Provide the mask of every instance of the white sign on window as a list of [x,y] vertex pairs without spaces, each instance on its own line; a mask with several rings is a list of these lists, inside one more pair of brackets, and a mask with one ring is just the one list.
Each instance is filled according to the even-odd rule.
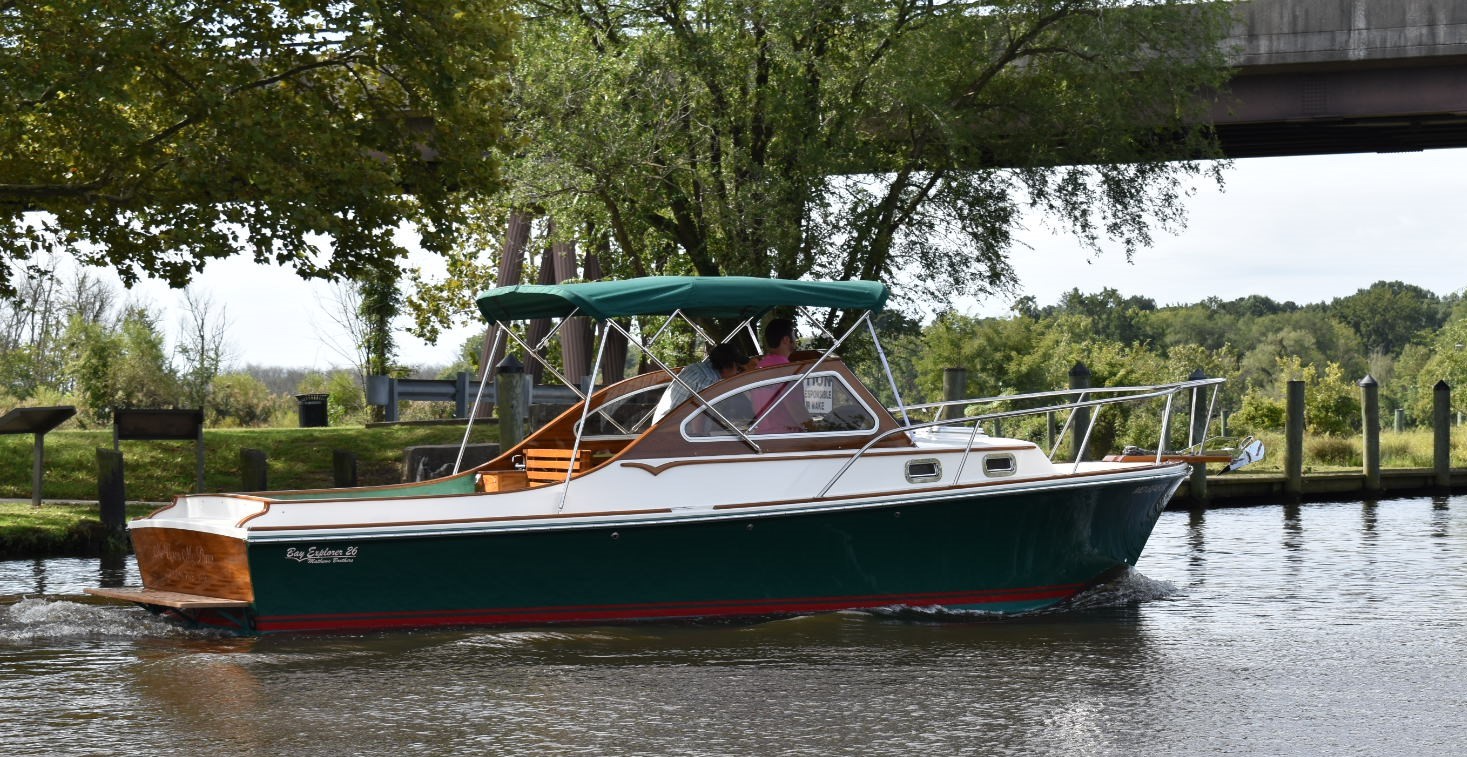
[[834,376],[820,376],[805,379],[803,383],[804,399],[807,412],[813,415],[820,415],[827,414],[833,411],[835,403],[834,398],[836,383]]

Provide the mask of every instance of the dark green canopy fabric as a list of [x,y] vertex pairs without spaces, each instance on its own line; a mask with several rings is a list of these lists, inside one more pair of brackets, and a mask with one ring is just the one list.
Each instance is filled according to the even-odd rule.
[[890,292],[883,283],[868,281],[796,281],[747,277],[679,277],[669,276],[555,285],[518,285],[487,290],[477,297],[478,307],[489,322],[564,317],[579,309],[579,314],[600,320],[637,315],[667,315],[679,310],[692,317],[754,317],[780,306],[819,307],[880,312]]

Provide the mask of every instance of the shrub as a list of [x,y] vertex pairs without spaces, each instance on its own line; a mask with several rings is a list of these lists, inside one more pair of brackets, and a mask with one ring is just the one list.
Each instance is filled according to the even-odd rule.
[[1265,396],[1255,390],[1250,390],[1243,398],[1241,408],[1230,416],[1229,425],[1235,429],[1235,433],[1266,431],[1283,431],[1286,421],[1286,413],[1285,402]]
[[256,377],[245,373],[230,373],[217,376],[210,383],[209,425],[223,427],[255,427],[269,425],[282,409],[289,410],[290,397],[271,393],[266,385]]
[[1306,458],[1325,466],[1359,466],[1363,464],[1362,457],[1358,441],[1331,436],[1306,436],[1305,449]]

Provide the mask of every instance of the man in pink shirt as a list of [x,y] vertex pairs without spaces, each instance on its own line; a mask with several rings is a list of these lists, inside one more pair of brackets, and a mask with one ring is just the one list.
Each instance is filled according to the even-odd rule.
[[[808,413],[804,407],[804,394],[801,387],[797,387],[757,425],[754,434],[774,434],[797,433],[805,430],[804,422],[808,420]],[[770,321],[765,327],[763,337],[765,353],[759,362],[760,369],[790,363],[789,355],[796,349],[795,325],[791,319],[777,318]],[[751,392],[753,398],[756,418],[766,410],[790,384],[784,383],[765,388],[756,389]]]
[[790,363],[789,356],[795,349],[795,329],[793,320],[783,318],[771,319],[764,329],[764,337],[765,353],[758,363],[760,368]]

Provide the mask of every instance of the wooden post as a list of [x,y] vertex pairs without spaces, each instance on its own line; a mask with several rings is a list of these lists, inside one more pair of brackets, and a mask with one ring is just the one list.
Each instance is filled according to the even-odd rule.
[[[943,402],[967,399],[967,369],[959,367],[949,367],[943,369]],[[959,418],[963,416],[963,408],[957,406],[943,407],[938,419],[948,419]]]
[[268,491],[268,460],[265,452],[260,449],[240,449],[241,483],[241,491],[250,492]]
[[1373,377],[1367,374],[1359,383],[1362,394],[1362,419],[1364,487],[1367,492],[1378,492],[1381,487],[1380,460],[1380,433],[1379,384]]
[[[1077,462],[1081,460],[1084,452],[1084,445],[1090,422],[1090,408],[1079,408],[1074,411],[1072,427],[1072,436],[1075,458]],[[1070,389],[1086,389],[1090,387],[1091,373],[1087,366],[1082,362],[1077,362],[1069,372],[1069,383]],[[1081,395],[1076,395],[1077,402]]]
[[1405,410],[1402,408],[1395,408],[1393,415],[1393,426],[1395,433],[1400,433],[1404,432],[1405,426]]
[[1284,464],[1286,478],[1284,492],[1288,497],[1297,501],[1302,495],[1302,483],[1305,393],[1305,382],[1298,380],[1292,380],[1287,383],[1286,396],[1286,432]]
[[43,479],[44,469],[44,432],[35,432],[34,437],[32,507],[39,507],[42,502]]
[[119,533],[124,530],[126,517],[125,504],[125,489],[123,456],[120,451],[97,448],[96,453],[98,468],[98,496],[101,522],[108,530]]
[[1450,386],[1444,380],[1440,380],[1434,385],[1433,400],[1434,467],[1434,481],[1437,488],[1444,490],[1449,489],[1451,484],[1451,468],[1450,459],[1451,411]]
[[358,485],[358,460],[356,454],[348,450],[333,449],[332,454],[333,483],[337,488],[354,487]]
[[527,435],[526,430],[529,410],[526,397],[525,384],[529,377],[520,361],[512,355],[507,355],[497,368],[496,383],[496,411],[499,420],[498,424],[501,449],[507,450],[522,441]]
[[[1200,453],[1206,438],[1207,416],[1206,397],[1203,396],[1201,386],[1191,391],[1191,426],[1189,430],[1189,447],[1195,445]],[[1189,493],[1192,500],[1198,503],[1204,503],[1208,500],[1206,463],[1193,463],[1189,483]],[[1206,378],[1205,372],[1199,368],[1189,376],[1189,380],[1201,380]]]

